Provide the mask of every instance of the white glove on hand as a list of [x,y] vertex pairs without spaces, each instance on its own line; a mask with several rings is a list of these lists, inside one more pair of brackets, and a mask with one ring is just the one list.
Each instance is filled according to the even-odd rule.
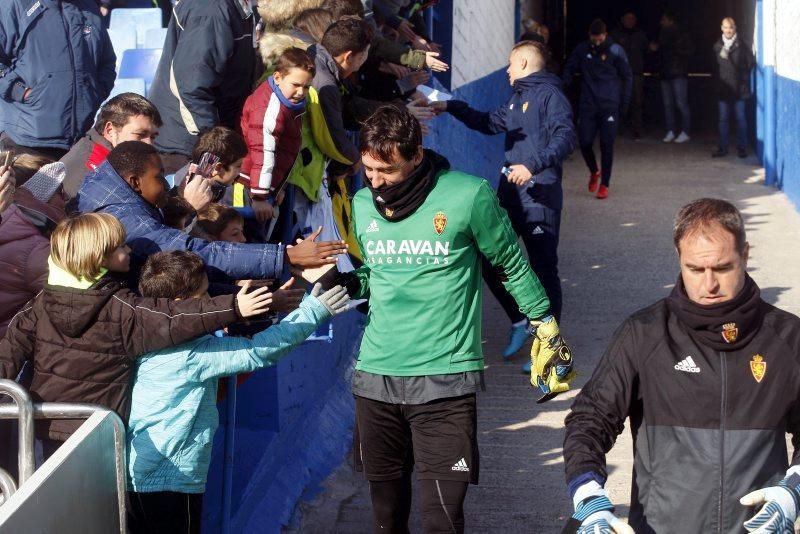
[[577,530],[577,534],[635,534],[633,529],[626,523],[613,514],[614,508],[607,495],[606,491],[595,481],[591,481],[579,487],[573,498],[575,512],[572,517],[573,520],[580,521],[580,526]]
[[793,525],[797,517],[798,507],[798,500],[800,496],[800,468],[794,467],[787,472],[787,477],[780,481],[779,485],[761,489],[751,492],[740,499],[740,503],[745,506],[763,506],[752,518],[743,523],[745,528],[748,532],[754,532],[760,534],[794,534],[794,529]]
[[350,298],[345,288],[339,285],[337,285],[323,293],[321,284],[317,283],[312,290],[311,295],[319,300],[325,307],[332,317],[333,316],[342,313],[348,309]]

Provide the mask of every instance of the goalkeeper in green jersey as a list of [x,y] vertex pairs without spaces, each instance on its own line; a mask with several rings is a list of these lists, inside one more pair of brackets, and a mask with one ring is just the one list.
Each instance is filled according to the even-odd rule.
[[406,532],[411,502],[411,470],[415,467],[420,484],[423,525],[426,532],[464,532],[463,503],[469,483],[478,483],[476,393],[482,388],[484,363],[481,347],[481,253],[486,258],[529,321],[533,340],[531,383],[538,388],[540,403],[566,390],[574,375],[571,352],[562,340],[545,291],[523,255],[507,215],[487,181],[450,169],[446,158],[423,148],[419,122],[405,110],[385,105],[364,122],[359,143],[367,182],[352,201],[355,232],[365,264],[353,273],[339,276],[353,298],[369,298],[369,315],[353,380],[360,459],[370,486],[376,533]]

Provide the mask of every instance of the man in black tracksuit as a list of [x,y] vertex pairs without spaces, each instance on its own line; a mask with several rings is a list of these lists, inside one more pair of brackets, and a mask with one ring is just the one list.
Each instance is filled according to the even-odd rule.
[[[582,77],[581,90],[578,117],[578,131],[581,153],[591,173],[588,188],[600,199],[607,199],[613,161],[613,147],[620,117],[625,115],[630,102],[632,87],[632,73],[624,49],[608,37],[605,23],[597,18],[590,26],[589,39],[576,47],[566,64],[563,76],[564,86],[568,87],[576,72],[580,72]],[[598,168],[593,148],[594,141],[599,131],[602,167]]]
[[760,533],[791,533],[800,500],[800,466],[788,469],[785,432],[793,434],[793,467],[800,463],[800,318],[763,302],[757,285],[746,273],[748,246],[740,213],[729,202],[703,198],[684,207],[676,217],[674,238],[682,273],[670,296],[628,318],[619,329],[588,383],[576,398],[566,421],[564,453],[568,486],[576,509],[573,521],[582,525],[578,532],[593,531],[594,525],[626,533],[625,524],[612,515],[613,508],[602,487],[607,475],[605,457],[629,416],[634,440],[634,462],[629,523],[637,533],[665,532],[722,533],[752,531],[761,526]]
[[[448,112],[468,127],[489,135],[505,133],[505,165],[508,171],[500,177],[497,193],[502,207],[507,211],[514,229],[524,242],[531,266],[544,287],[551,304],[551,312],[560,320],[562,296],[557,253],[563,197],[562,184],[562,163],[575,148],[576,140],[571,108],[561,89],[560,79],[545,70],[548,53],[545,44],[524,40],[515,46],[510,55],[508,72],[514,93],[508,102],[491,112],[474,111],[466,102],[454,100],[432,104],[435,110]],[[525,317],[514,300],[505,290],[499,277],[485,260],[483,266],[483,278],[512,321],[510,341],[503,355],[506,359],[521,349],[528,337],[525,330]],[[522,370],[530,373],[529,361]]]

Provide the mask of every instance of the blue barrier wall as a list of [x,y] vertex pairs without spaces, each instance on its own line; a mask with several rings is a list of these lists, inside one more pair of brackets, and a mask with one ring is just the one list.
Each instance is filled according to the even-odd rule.
[[756,35],[758,67],[756,71],[757,149],[765,170],[765,183],[782,189],[796,205],[800,205],[800,132],[798,126],[800,115],[800,50],[796,45],[796,23],[800,14],[800,4],[795,0],[757,0],[755,5],[757,28]]
[[[488,180],[496,187],[504,160],[504,135],[488,136],[471,130],[446,113],[431,122],[430,133],[424,140],[425,146],[435,150],[448,158],[453,166],[460,170]],[[490,111],[505,103],[511,97],[511,89],[505,69],[500,69],[485,77],[460,87],[452,92],[455,98],[469,103],[471,107],[484,111]],[[437,82],[436,86],[440,89],[448,91]]]
[[[318,341],[306,342],[275,366],[255,373],[237,388],[237,408],[234,436],[232,507],[228,528],[230,532],[277,533],[290,522],[299,500],[313,497],[319,489],[319,485],[341,462],[352,443],[353,405],[349,382],[364,324],[364,317],[355,311],[334,320],[333,343]],[[487,179],[496,186],[503,160],[503,135],[490,137],[470,130],[445,113],[430,123],[430,134],[424,138],[425,145],[448,157],[456,169]],[[227,422],[224,401],[220,406],[220,427],[215,436],[213,457],[203,509],[203,533],[221,533],[224,441]],[[505,68],[494,70],[490,66],[476,79],[462,84],[452,92],[455,98],[467,101],[475,109],[490,111],[507,101],[511,93]],[[436,40],[444,44],[446,58],[450,56],[454,6],[453,0],[442,0],[431,19]],[[460,1],[462,19],[467,8],[478,10],[465,15],[498,8],[514,9],[515,3],[507,0],[491,0],[498,5],[487,5],[484,0]],[[440,79],[449,86],[451,76],[445,75]],[[438,88],[450,92],[450,88],[433,81]],[[491,34],[492,24],[487,24],[485,33]],[[504,60],[495,58],[495,69]]]
[[[238,387],[235,433],[234,473],[230,532],[276,533],[290,521],[297,502],[305,494],[313,494],[322,480],[342,461],[352,442],[353,404],[349,388],[349,380],[364,324],[364,316],[354,311],[334,319],[332,341],[308,341],[296,349],[276,366],[256,372]],[[227,424],[224,403],[220,403],[220,427],[215,436],[213,457],[203,509],[203,533],[221,532],[223,443]]]

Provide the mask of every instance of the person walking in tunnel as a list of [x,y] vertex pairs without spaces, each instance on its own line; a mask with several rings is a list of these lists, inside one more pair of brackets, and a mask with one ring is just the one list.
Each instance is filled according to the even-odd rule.
[[[564,455],[567,483],[576,511],[564,532],[595,533],[728,533],[791,534],[800,501],[800,340],[800,318],[765,302],[755,281],[747,273],[749,246],[741,213],[727,201],[703,197],[684,206],[674,218],[673,240],[681,273],[669,296],[632,315],[619,327],[592,376],[576,398],[565,421]],[[634,441],[633,472],[629,526],[613,515],[614,508],[603,486],[607,478],[606,456],[629,418]],[[793,454],[788,456],[785,433],[792,434]]]
[[632,73],[632,90],[631,101],[628,113],[623,119],[630,128],[630,133],[635,141],[641,138],[642,122],[645,57],[648,50],[648,39],[646,33],[637,26],[637,15],[632,11],[627,11],[621,19],[620,26],[611,32],[612,40],[624,48]]
[[[602,20],[596,19],[591,24],[589,30],[589,39],[576,47],[566,64],[563,76],[564,86],[568,87],[575,73],[580,72],[582,81],[578,115],[578,128],[579,142],[582,155],[590,172],[588,187],[589,192],[595,193],[598,199],[608,198],[613,161],[614,144],[619,123],[622,116],[626,115],[631,97],[633,75],[625,51],[608,36],[606,25]],[[600,137],[601,167],[598,166],[593,146],[598,133]]]
[[[651,50],[659,54],[661,66],[660,72],[661,80],[661,88],[667,132],[662,141],[667,142],[684,143],[690,140],[691,115],[688,98],[688,64],[694,48],[689,35],[679,26],[676,14],[666,11],[660,19],[660,31],[658,43],[651,43]],[[680,132],[676,137],[677,125],[675,118],[675,110],[676,106],[681,116],[681,128]]]
[[478,484],[479,458],[477,431],[476,394],[482,390],[484,366],[481,339],[481,281],[479,256],[485,256],[524,314],[534,340],[530,354],[534,363],[530,384],[538,388],[540,404],[567,390],[573,376],[571,351],[562,338],[545,292],[524,257],[505,211],[487,181],[451,169],[447,159],[423,147],[420,123],[403,107],[383,106],[366,120],[360,132],[360,153],[366,177],[365,186],[353,198],[354,229],[365,264],[335,282],[344,285],[352,297],[369,299],[369,315],[352,380],[356,414],[356,458],[369,482],[376,534],[407,534],[412,500],[412,470],[417,473],[423,529],[427,533],[464,533],[464,500],[470,483]]
[[[559,78],[545,70],[548,53],[546,46],[536,41],[523,41],[514,46],[509,57],[508,76],[514,92],[510,100],[492,112],[484,112],[473,109],[466,102],[453,100],[431,104],[437,112],[447,111],[470,128],[489,135],[505,133],[505,172],[501,174],[497,193],[500,204],[508,213],[515,232],[523,239],[532,268],[546,290],[554,317],[561,319],[562,295],[557,253],[563,197],[562,182],[562,163],[575,148],[576,137],[570,104],[563,93]],[[528,339],[525,316],[503,286],[502,280],[484,259],[483,268],[484,279],[510,319],[512,326],[508,344],[503,353],[503,358],[509,358],[519,351]],[[523,368],[523,372],[530,372],[529,361]]]
[[733,18],[727,16],[721,23],[722,36],[713,46],[714,57],[713,74],[718,101],[719,121],[719,146],[711,157],[722,157],[728,155],[730,118],[732,109],[736,118],[736,136],[737,155],[741,158],[747,157],[747,135],[748,137],[746,110],[747,101],[752,95],[750,87],[750,74],[755,62],[751,46],[737,32],[736,24]]

